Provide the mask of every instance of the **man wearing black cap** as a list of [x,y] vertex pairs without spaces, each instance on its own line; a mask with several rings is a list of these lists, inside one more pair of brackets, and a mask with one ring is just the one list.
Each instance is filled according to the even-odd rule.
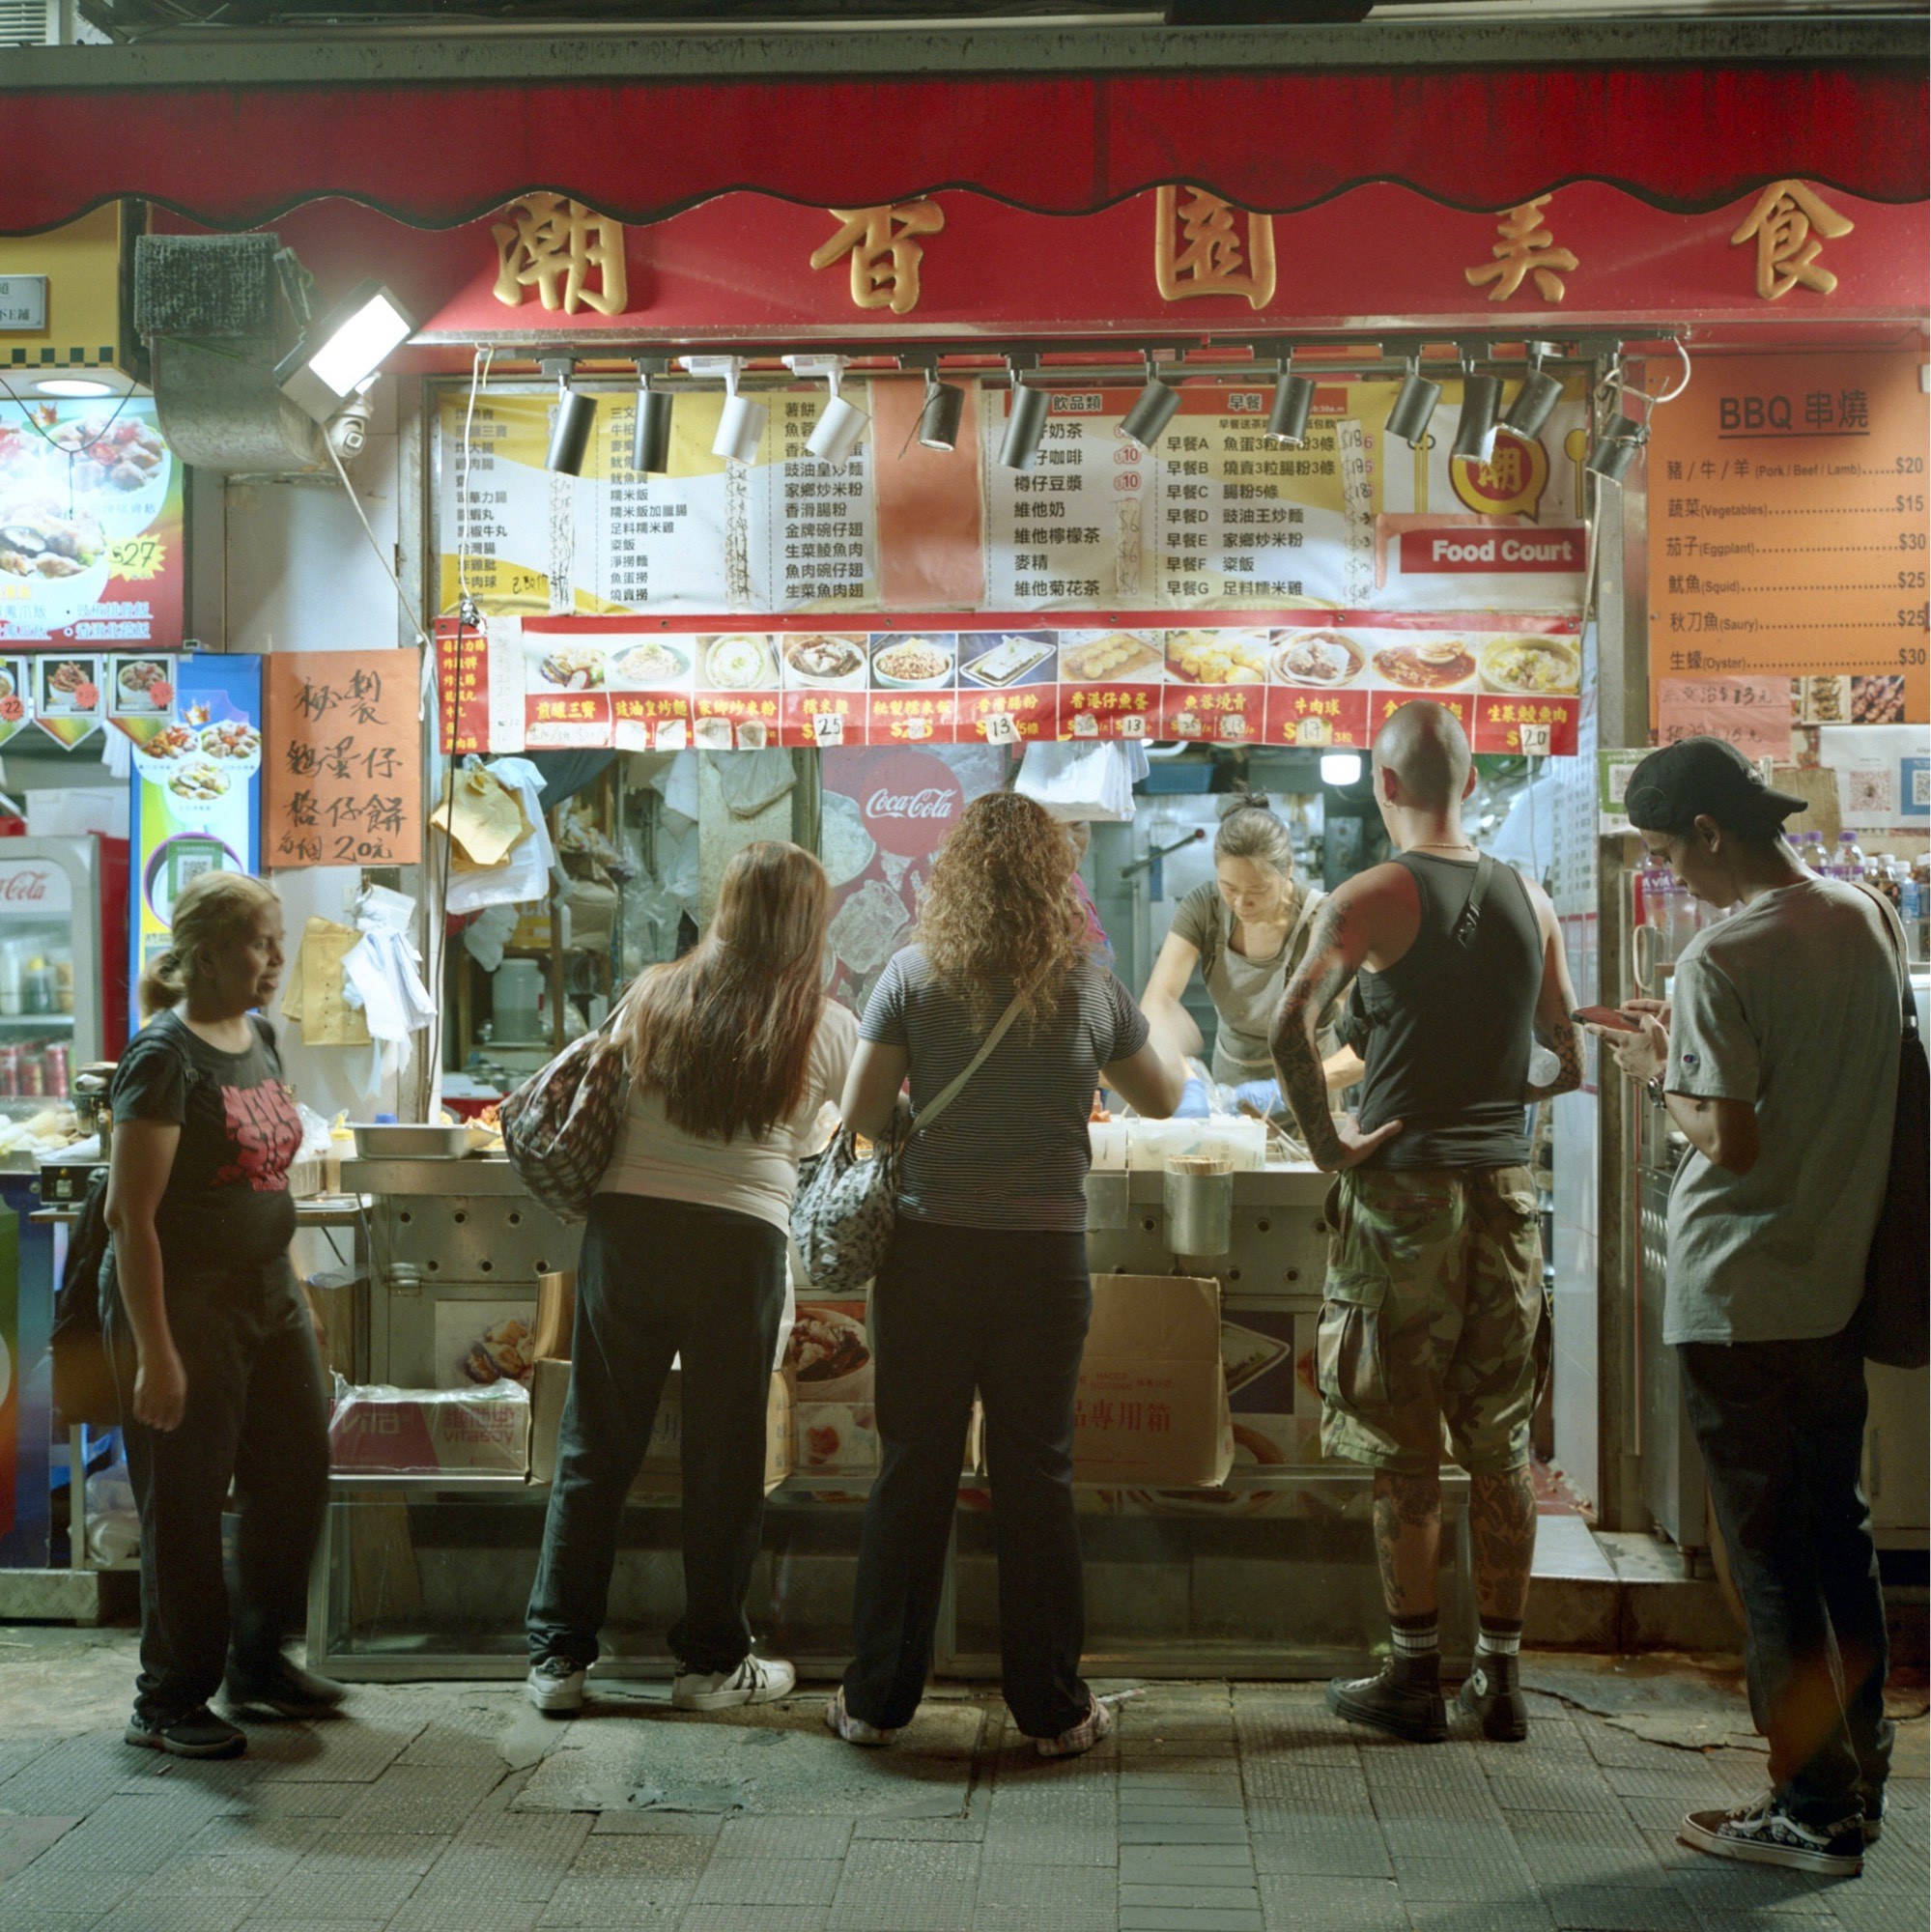
[[1863,1845],[1878,1837],[1892,1735],[1882,1706],[1888,1651],[1869,1509],[1859,1483],[1866,1401],[1861,1350],[1843,1332],[1858,1305],[1887,1174],[1899,1056],[1900,1000],[1888,914],[1877,897],[1849,883],[1811,875],[1782,838],[1782,821],[1805,802],[1767,788],[1753,767],[1725,741],[1694,737],[1648,755],[1631,776],[1625,808],[1647,846],[1699,899],[1733,912],[1696,933],[1676,964],[1670,1004],[1632,1003],[1636,1032],[1590,1027],[1690,1142],[1668,1206],[1665,1342],[1677,1346],[1687,1404],[1746,1615],[1752,1715],[1770,1742],[1771,1795],[1750,1807],[1690,1813],[1679,1832],[1685,1843],[1718,1856],[1848,1877],[1860,1870]]

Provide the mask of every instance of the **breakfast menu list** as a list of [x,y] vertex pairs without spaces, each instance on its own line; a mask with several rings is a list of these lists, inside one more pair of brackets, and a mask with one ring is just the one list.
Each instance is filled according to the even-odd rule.
[[1733,730],[1715,715],[1699,724],[1703,693],[1794,698],[1799,721],[1818,725],[1923,724],[1931,717],[1931,672],[1927,672],[1927,415],[1920,352],[1709,358],[1681,399],[1655,411],[1648,461],[1652,724],[1668,737],[1694,728]]

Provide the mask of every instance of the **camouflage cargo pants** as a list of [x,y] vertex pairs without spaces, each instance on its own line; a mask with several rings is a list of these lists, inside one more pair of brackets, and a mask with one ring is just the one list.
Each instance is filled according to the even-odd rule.
[[1322,1446],[1327,1454],[1371,1465],[1413,1472],[1434,1469],[1446,1456],[1473,1475],[1502,1474],[1528,1462],[1531,1419],[1547,1369],[1548,1345],[1534,1188],[1526,1167],[1431,1171],[1356,1169],[1343,1175],[1329,1194],[1330,1257],[1316,1353],[1323,1408]]

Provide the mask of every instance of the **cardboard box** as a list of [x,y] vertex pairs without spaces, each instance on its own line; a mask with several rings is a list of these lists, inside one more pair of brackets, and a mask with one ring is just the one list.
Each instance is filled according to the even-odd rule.
[[[794,1384],[792,1414],[794,1440],[793,1465],[796,1475],[817,1477],[849,1477],[866,1481],[876,1475],[881,1460],[873,1402],[822,1402],[807,1398],[803,1385]],[[982,1407],[976,1398],[973,1404],[961,1464],[961,1476],[968,1479],[983,1473],[984,1465]]]
[[499,1382],[488,1388],[447,1392],[404,1390],[379,1386],[352,1388],[335,1404],[329,1429],[331,1460],[334,1469],[373,1474],[493,1473],[522,1476],[527,1472],[532,1406],[528,1394],[515,1382]]
[[575,1304],[575,1270],[540,1273],[532,1347],[532,1361],[551,1359],[567,1362],[572,1354]]
[[[666,1383],[642,1466],[630,1493],[639,1498],[678,1494],[681,1483],[682,1395],[680,1371],[673,1369]],[[546,1484],[554,1481],[560,1418],[569,1382],[570,1362],[545,1358],[536,1362],[529,1398],[529,1469],[531,1481]],[[765,1492],[769,1495],[792,1471],[793,1435],[789,1387],[781,1373],[771,1377],[765,1426]]]
[[1104,1274],[1093,1276],[1093,1309],[1081,1365],[1075,1410],[1074,1475],[1077,1482],[1113,1487],[1166,1489],[1219,1485],[1233,1464],[1234,1444],[1221,1341],[1219,1284],[1212,1279]]

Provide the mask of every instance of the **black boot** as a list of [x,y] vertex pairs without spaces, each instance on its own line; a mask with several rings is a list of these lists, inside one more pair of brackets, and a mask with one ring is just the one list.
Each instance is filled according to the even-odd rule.
[[1377,1676],[1356,1680],[1331,1680],[1327,1690],[1328,1708],[1343,1718],[1413,1742],[1441,1742],[1447,1737],[1446,1711],[1439,1685],[1439,1660],[1436,1654],[1418,1657],[1395,1655]]
[[1519,1742],[1527,1739],[1528,1712],[1519,1682],[1519,1657],[1478,1650],[1471,1673],[1462,1685],[1457,1701],[1459,1711],[1480,1719],[1485,1738],[1500,1742]]

